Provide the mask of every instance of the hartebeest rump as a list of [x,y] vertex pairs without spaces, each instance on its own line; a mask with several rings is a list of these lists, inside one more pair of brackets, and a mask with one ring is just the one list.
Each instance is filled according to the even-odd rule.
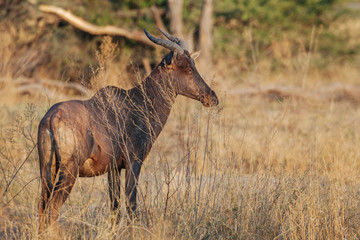
[[136,208],[137,181],[143,161],[148,154],[153,144],[165,125],[176,96],[181,95],[198,100],[206,107],[218,105],[218,99],[216,95],[204,81],[196,69],[194,61],[198,53],[189,54],[186,44],[180,39],[160,30],[169,40],[159,39],[152,36],[144,30],[148,38],[153,42],[166,48],[171,51],[142,83],[131,89],[125,90],[112,86],[108,86],[99,90],[91,99],[82,101],[74,100],[58,103],[52,106],[40,122],[38,133],[38,147],[42,190],[39,206],[39,230],[43,231],[46,226],[56,223],[62,206],[70,193],[77,177],[91,177],[108,173],[109,191],[111,203],[111,208],[114,212],[119,208],[120,186],[120,173],[122,169],[126,169],[125,184],[125,193],[127,200],[127,209],[130,214],[135,212]]

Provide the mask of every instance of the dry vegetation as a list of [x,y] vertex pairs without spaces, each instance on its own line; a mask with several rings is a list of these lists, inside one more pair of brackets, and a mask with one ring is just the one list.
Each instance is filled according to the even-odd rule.
[[[360,141],[360,130],[359,92],[353,84],[345,86],[335,83],[343,80],[351,84],[355,81],[338,77],[349,76],[349,71],[359,77],[359,70],[349,67],[337,68],[336,75],[326,79],[329,69],[322,71],[310,71],[306,61],[297,63],[300,68],[294,68],[279,77],[261,68],[267,63],[257,60],[259,68],[240,75],[246,80],[244,85],[235,85],[233,79],[227,79],[220,76],[207,81],[217,83],[211,87],[217,92],[222,106],[210,110],[202,107],[200,103],[179,96],[166,126],[156,143],[141,172],[138,197],[140,210],[139,219],[132,221],[128,219],[124,204],[121,223],[112,225],[106,176],[79,179],[62,210],[60,219],[61,239],[289,239],[360,239],[360,233],[360,149],[357,145]],[[0,239],[37,239],[38,216],[37,205],[40,194],[40,185],[37,149],[33,150],[38,122],[51,105],[61,100],[88,97],[91,93],[78,95],[58,87],[51,90],[56,94],[48,94],[49,88],[38,94],[9,91],[17,88],[16,82],[20,79],[9,73],[9,68],[16,67],[16,63],[2,68],[0,85],[8,90],[2,92],[0,114],[0,200]],[[94,72],[92,83],[94,88],[114,77],[108,72],[113,47],[109,41],[105,40],[110,50],[103,46],[97,57],[102,63]],[[0,55],[6,60],[11,58],[10,46],[2,45]],[[285,76],[295,80],[282,87]],[[263,82],[273,83],[264,87]],[[324,83],[332,83],[330,87]]]

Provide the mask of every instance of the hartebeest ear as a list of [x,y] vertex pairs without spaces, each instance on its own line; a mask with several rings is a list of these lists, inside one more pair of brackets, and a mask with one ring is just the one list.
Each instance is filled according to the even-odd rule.
[[170,55],[169,53],[166,57],[165,55],[164,62],[165,67],[168,66],[172,65],[173,61],[174,63],[174,58],[176,57],[176,53],[172,52],[170,52]]
[[193,58],[195,60],[199,57],[200,53],[200,51],[195,51],[197,52],[193,52],[190,54],[191,58]]

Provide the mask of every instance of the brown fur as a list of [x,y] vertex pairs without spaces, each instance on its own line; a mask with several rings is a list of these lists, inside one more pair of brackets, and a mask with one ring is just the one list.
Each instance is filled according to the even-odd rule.
[[218,100],[215,94],[201,78],[189,53],[185,50],[183,54],[177,55],[171,52],[163,60],[141,84],[129,90],[125,90],[110,86],[100,89],[91,99],[83,101],[75,100],[55,104],[45,115],[40,123],[38,131],[38,144],[42,190],[39,211],[40,232],[57,221],[61,207],[69,195],[77,177],[91,177],[108,173],[109,189],[112,210],[116,211],[119,207],[120,187],[120,173],[122,169],[126,169],[125,191],[128,212],[134,214],[136,209],[136,187],[142,163],[148,154],[154,142],[164,127],[175,99],[178,94],[201,101],[204,106],[213,106],[218,104]]

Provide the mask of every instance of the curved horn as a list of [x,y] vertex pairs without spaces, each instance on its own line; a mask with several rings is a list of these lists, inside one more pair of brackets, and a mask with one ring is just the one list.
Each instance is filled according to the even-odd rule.
[[144,31],[146,35],[149,39],[150,40],[154,43],[158,45],[162,46],[179,54],[183,54],[184,50],[177,44],[173,42],[167,40],[161,39],[156,38],[151,35],[144,29]]
[[186,43],[181,39],[170,34],[163,30],[159,28],[159,31],[167,38],[171,41],[174,42],[184,49],[184,50],[188,50],[188,47]]

